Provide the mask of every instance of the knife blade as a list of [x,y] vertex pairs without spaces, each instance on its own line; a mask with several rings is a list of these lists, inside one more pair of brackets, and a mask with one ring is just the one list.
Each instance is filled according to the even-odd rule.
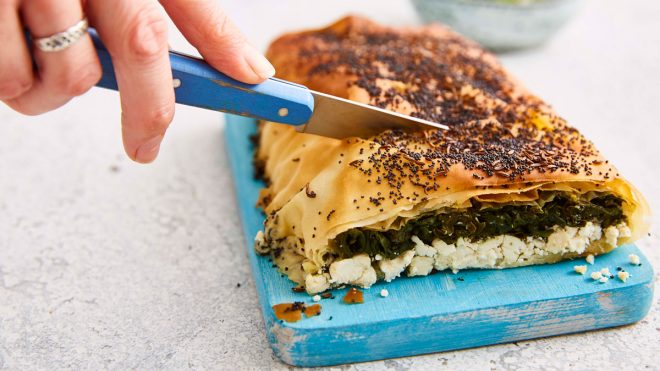
[[350,136],[366,138],[389,129],[396,129],[414,131],[437,129],[447,130],[448,126],[373,106],[310,90],[314,100],[314,109],[310,120],[305,124],[297,127],[297,131],[341,139]]
[[[311,90],[301,85],[275,78],[271,78],[259,84],[246,84],[233,79],[216,70],[201,59],[171,50],[169,55],[172,72],[176,102],[192,106],[292,125],[300,132],[336,138],[359,137],[366,138],[388,129],[416,130],[447,129],[446,126],[418,118]],[[95,31],[89,29],[103,72],[97,86],[117,90],[118,88],[110,55]]]

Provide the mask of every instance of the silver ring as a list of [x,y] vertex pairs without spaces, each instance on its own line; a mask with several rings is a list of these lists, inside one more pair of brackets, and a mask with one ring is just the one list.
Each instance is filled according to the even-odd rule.
[[71,27],[62,32],[46,37],[34,39],[35,46],[40,50],[46,52],[57,52],[66,49],[78,41],[83,36],[88,32],[88,23],[87,18],[84,18]]

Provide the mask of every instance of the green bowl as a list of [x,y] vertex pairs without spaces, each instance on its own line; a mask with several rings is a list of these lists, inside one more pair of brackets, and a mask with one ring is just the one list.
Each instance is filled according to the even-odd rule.
[[412,0],[421,18],[426,22],[433,22],[438,21],[448,25],[460,33],[480,43],[491,50],[500,51],[512,50],[536,46],[546,41],[562,27],[575,13],[581,2],[580,0]]

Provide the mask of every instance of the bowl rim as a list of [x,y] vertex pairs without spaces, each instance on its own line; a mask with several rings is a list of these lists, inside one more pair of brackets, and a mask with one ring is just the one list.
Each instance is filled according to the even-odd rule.
[[498,8],[510,10],[527,10],[533,8],[545,8],[554,6],[563,3],[575,3],[580,0],[534,0],[530,3],[521,4],[517,3],[507,3],[500,0],[412,0],[416,5],[421,4],[446,3],[451,3],[458,5],[479,8],[487,7],[494,8]]

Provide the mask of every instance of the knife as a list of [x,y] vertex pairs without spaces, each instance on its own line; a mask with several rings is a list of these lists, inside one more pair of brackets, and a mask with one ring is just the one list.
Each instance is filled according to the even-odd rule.
[[[336,138],[359,137],[366,138],[388,129],[418,130],[447,129],[447,126],[418,118],[405,115],[373,106],[310,90],[304,86],[276,78],[271,78],[259,84],[246,84],[235,80],[216,70],[201,59],[170,50],[169,55],[172,71],[176,102],[187,105],[296,126],[296,131]],[[95,31],[90,28],[89,33],[92,38],[103,70],[102,77],[96,86],[114,90],[118,90],[110,55]]]

